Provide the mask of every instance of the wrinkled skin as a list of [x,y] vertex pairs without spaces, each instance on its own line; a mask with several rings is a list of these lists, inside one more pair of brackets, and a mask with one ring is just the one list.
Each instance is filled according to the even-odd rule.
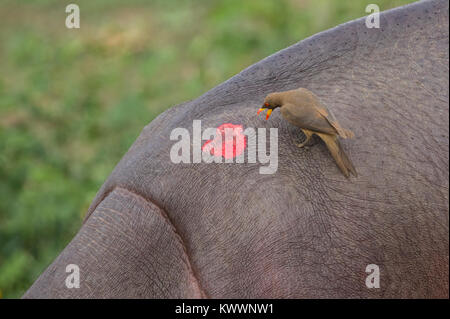
[[[254,65],[195,100],[169,109],[144,128],[140,136],[109,177],[92,203],[83,226],[72,241],[26,293],[24,297],[136,297],[282,298],[344,297],[381,298],[448,297],[448,211],[449,91],[448,84],[448,0],[419,3],[381,13],[381,29],[366,29],[364,19],[356,20],[302,41]],[[174,142],[169,140],[171,129],[183,126],[191,131],[193,119],[201,119],[203,128],[216,127],[223,123],[241,124],[245,127],[277,127],[279,131],[279,170],[273,175],[259,175],[260,164],[173,164],[168,155]],[[267,93],[305,87],[315,92],[337,117],[343,126],[352,130],[357,138],[342,141],[360,176],[347,180],[342,176],[323,144],[319,142],[308,149],[298,149],[293,142],[301,139],[300,129],[289,125],[276,110],[268,122],[255,114]],[[80,289],[66,289],[66,264],[77,264],[80,268]],[[367,264],[380,266],[380,289],[368,289],[365,284]]]

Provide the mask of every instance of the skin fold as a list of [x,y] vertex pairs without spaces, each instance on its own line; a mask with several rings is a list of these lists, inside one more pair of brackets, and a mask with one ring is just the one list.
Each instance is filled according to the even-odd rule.
[[[448,225],[449,103],[448,0],[421,1],[380,15],[380,29],[366,29],[364,18],[347,23],[304,40],[261,61],[196,99],[169,109],[147,125],[100,189],[88,212],[83,226],[71,242],[25,294],[24,298],[91,298],[95,297],[154,298],[448,298],[448,268],[449,234]],[[168,139],[173,128],[182,127],[192,131],[192,120],[202,120],[202,126],[215,128],[224,123],[240,124],[244,127],[278,128],[279,169],[272,175],[259,174],[260,163],[229,164],[171,163],[169,153],[173,142]],[[298,148],[293,142],[302,134],[300,129],[284,120],[279,112],[273,112],[269,122],[255,115],[255,110],[269,93],[294,89],[304,87],[318,94],[323,102],[338,118],[341,126],[355,132],[355,139],[341,141],[359,176],[349,180],[343,177],[323,142],[308,148]],[[78,264],[80,269],[80,289],[68,289],[65,285],[67,264]],[[380,288],[368,289],[365,283],[368,264],[377,264],[380,270]]]

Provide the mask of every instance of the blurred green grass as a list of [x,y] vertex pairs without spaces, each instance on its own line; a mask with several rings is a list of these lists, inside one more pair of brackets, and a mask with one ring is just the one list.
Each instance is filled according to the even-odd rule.
[[[74,1],[40,0],[36,1],[0,1],[0,297],[20,297],[38,276],[68,243],[80,227],[84,214],[98,189],[146,124],[168,107],[196,97],[261,59],[304,38],[344,22],[366,15],[364,8],[373,0],[307,0],[141,1],[118,1],[114,0]],[[65,6],[72,2],[79,4],[81,13],[81,29],[65,29]],[[413,2],[409,0],[376,0],[382,10]]]

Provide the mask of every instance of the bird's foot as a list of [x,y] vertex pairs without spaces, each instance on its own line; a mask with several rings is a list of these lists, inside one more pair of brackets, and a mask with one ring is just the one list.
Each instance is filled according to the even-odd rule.
[[312,140],[311,136],[307,136],[303,142],[301,143],[296,143],[294,142],[297,147],[302,148],[306,147],[307,148],[313,144],[312,141]]
[[306,142],[299,143],[295,143],[295,144],[298,148],[302,148],[304,147],[308,148],[308,146],[306,145],[308,141],[304,141]]

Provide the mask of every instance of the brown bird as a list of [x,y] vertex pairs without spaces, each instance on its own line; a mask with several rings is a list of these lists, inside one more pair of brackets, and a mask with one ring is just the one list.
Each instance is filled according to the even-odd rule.
[[264,101],[264,105],[258,110],[258,114],[263,110],[268,109],[266,119],[267,120],[274,109],[280,107],[281,115],[290,123],[301,128],[306,137],[305,141],[300,144],[295,144],[299,147],[305,146],[310,140],[313,134],[318,135],[325,143],[340,169],[345,176],[349,177],[350,173],[357,176],[356,171],[352,163],[345,153],[340,144],[338,138],[353,138],[354,134],[349,130],[343,129],[332,114],[320,101],[317,96],[310,91],[304,88],[281,92],[277,92],[267,95]]

